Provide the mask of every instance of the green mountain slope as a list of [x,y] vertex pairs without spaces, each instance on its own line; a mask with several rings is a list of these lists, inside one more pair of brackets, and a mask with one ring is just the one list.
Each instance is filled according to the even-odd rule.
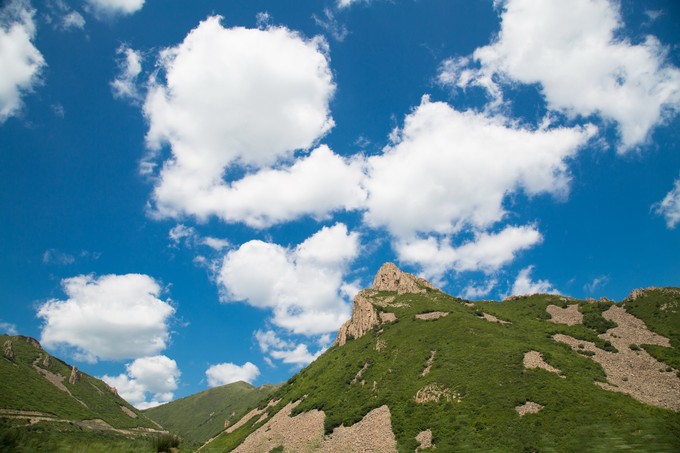
[[46,353],[35,339],[29,337],[0,335],[2,354],[0,358],[0,451],[71,451],[78,445],[87,445],[89,451],[98,451],[99,444],[107,451],[141,451],[150,445],[147,435],[162,431],[161,427],[121,398],[105,383]]
[[[386,451],[414,451],[433,442],[437,451],[538,451],[583,452],[639,451],[674,452],[680,447],[680,376],[670,362],[656,363],[644,350],[651,347],[656,358],[678,358],[680,292],[674,288],[648,294],[664,317],[658,317],[643,296],[623,305],[645,321],[651,332],[616,303],[583,301],[551,295],[535,295],[498,302],[469,303],[428,287],[395,269],[389,269],[393,284],[380,284],[382,268],[373,289],[361,292],[355,300],[353,318],[341,330],[338,343],[270,396],[271,408],[264,403],[235,431],[222,434],[200,451],[246,451],[284,450],[354,451],[366,448],[379,436]],[[628,362],[629,368],[616,368]]]
[[160,406],[145,410],[146,415],[174,433],[179,435],[189,442],[200,445],[223,430],[227,425],[236,421],[251,407],[256,405],[278,387],[270,385],[255,387],[242,381],[230,384],[213,388]]

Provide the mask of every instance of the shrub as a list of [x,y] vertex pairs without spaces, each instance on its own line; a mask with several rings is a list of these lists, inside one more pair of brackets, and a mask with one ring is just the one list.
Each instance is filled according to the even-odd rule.
[[178,448],[181,440],[178,436],[171,434],[163,434],[157,436],[153,438],[152,443],[154,451],[158,453],[164,452],[169,453],[174,449]]

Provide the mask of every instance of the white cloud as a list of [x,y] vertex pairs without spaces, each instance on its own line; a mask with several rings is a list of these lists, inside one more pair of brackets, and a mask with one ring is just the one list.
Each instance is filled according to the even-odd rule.
[[508,194],[521,190],[531,196],[544,193],[560,196],[568,191],[570,181],[565,160],[574,155],[580,146],[584,145],[596,130],[592,126],[572,128],[528,129],[520,127],[501,116],[492,116],[471,111],[461,112],[442,102],[429,102],[427,95],[421,104],[406,118],[403,130],[397,131],[395,144],[385,149],[383,154],[368,159],[369,175],[366,185],[369,194],[365,219],[368,224],[375,227],[384,226],[395,236],[411,238],[417,232],[449,234],[457,232],[466,227],[484,230],[505,217],[503,202]]
[[102,18],[108,18],[118,16],[130,15],[142,9],[146,0],[85,0],[89,6],[94,15],[101,19]]
[[70,265],[75,263],[75,257],[71,254],[54,249],[48,249],[43,253],[42,258],[42,262],[45,264]]
[[31,92],[35,85],[39,83],[41,70],[46,66],[44,57],[32,42],[35,37],[36,29],[33,19],[35,11],[27,0],[11,0],[0,11],[0,75],[0,124],[18,112],[22,105],[21,96],[27,92]]
[[252,227],[262,228],[308,215],[322,220],[332,211],[343,209],[350,210],[361,206],[366,196],[361,184],[363,178],[362,163],[359,159],[348,160],[334,153],[323,144],[305,157],[298,159],[291,167],[280,169],[266,169],[250,174],[231,184],[191,181],[192,176],[188,176],[179,168],[163,172],[161,183],[155,188],[154,195],[157,214],[162,217],[180,217],[184,214],[193,215],[203,220],[211,215],[216,215],[226,222],[242,222]]
[[9,335],[17,335],[18,333],[17,326],[11,323],[0,321],[0,333],[3,333]]
[[372,0],[337,0],[337,7],[341,9],[346,8],[354,4],[363,3],[368,3]]
[[496,287],[497,283],[497,279],[493,278],[479,285],[470,284],[464,288],[462,293],[461,298],[469,300],[479,299],[485,297]]
[[528,266],[520,271],[511,289],[511,295],[527,295],[540,293],[543,294],[559,294],[559,290],[558,292],[549,281],[545,280],[532,281],[530,275],[533,269],[533,266]]
[[70,11],[62,17],[61,22],[61,28],[64,30],[79,29],[83,29],[86,22],[84,18],[81,14],[76,11]]
[[223,302],[244,301],[253,306],[273,310],[273,324],[292,332],[309,335],[335,331],[350,315],[349,302],[340,295],[347,266],[359,253],[359,234],[348,232],[344,224],[339,223],[331,227],[325,227],[294,248],[288,249],[276,244],[253,240],[228,253],[224,258],[217,281],[222,286]]
[[279,360],[286,364],[292,364],[298,366],[306,366],[322,354],[327,348],[330,342],[330,334],[325,334],[318,337],[317,343],[321,348],[314,354],[310,353],[307,344],[301,343],[297,343],[292,340],[282,340],[279,335],[272,330],[263,331],[259,330],[254,333],[262,352],[269,355],[269,363],[273,366],[271,362],[271,358]]
[[652,207],[655,213],[664,217],[668,228],[673,229],[680,221],[680,179],[676,179],[672,190],[666,194],[666,196],[659,202],[654,204]]
[[346,26],[338,22],[332,10],[327,7],[324,11],[324,16],[320,17],[315,14],[312,17],[315,23],[329,33],[336,41],[342,42],[347,37],[348,33]]
[[472,56],[482,67],[478,69],[463,69],[452,60],[439,79],[458,85],[474,84],[496,89],[500,83],[510,80],[526,84],[539,84],[549,108],[573,116],[599,115],[606,120],[617,122],[621,140],[619,152],[625,152],[647,140],[651,130],[680,109],[680,70],[667,62],[667,51],[654,36],[648,36],[639,45],[618,36],[623,27],[618,2],[607,0],[575,0],[567,2],[560,0],[508,0],[498,2],[502,7],[500,32],[492,44],[477,49]]
[[306,344],[298,344],[294,349],[284,350],[275,350],[270,353],[271,357],[282,361],[287,364],[292,364],[300,366],[304,366],[309,364],[326,350],[321,349],[314,354],[310,353]]
[[609,278],[605,275],[600,276],[596,277],[590,282],[584,285],[584,290],[589,291],[587,292],[594,293],[598,289],[604,286],[609,282]]
[[114,360],[150,356],[164,350],[169,339],[168,322],[175,310],[168,302],[158,299],[162,289],[152,277],[140,274],[106,275],[97,278],[92,275],[82,275],[62,280],[62,287],[67,296],[66,300],[51,299],[40,306],[37,315],[44,320],[41,335],[41,343],[48,348],[64,345],[75,348],[77,359],[94,362],[101,358]]
[[229,241],[225,239],[217,238],[208,236],[202,239],[201,243],[216,251],[223,250],[231,245]]
[[177,382],[181,374],[175,361],[163,355],[140,358],[126,365],[126,373],[115,376],[104,375],[100,378],[111,386],[116,388],[120,396],[139,409],[144,409],[156,406],[172,400],[174,393],[178,386]]
[[135,101],[141,100],[141,96],[138,88],[138,84],[137,80],[142,71],[142,56],[140,52],[135,50],[124,44],[116,50],[116,54],[120,57],[118,61],[119,73],[115,79],[109,83],[111,87],[115,98],[129,99]]
[[243,381],[251,383],[259,376],[260,372],[257,366],[249,362],[247,362],[241,366],[231,363],[223,363],[210,366],[206,371],[208,382],[209,387],[215,387],[239,381]]
[[271,165],[292,157],[294,152],[311,148],[334,124],[329,112],[329,103],[335,91],[327,55],[328,45],[322,38],[306,39],[285,27],[268,27],[264,29],[226,28],[221,25],[221,17],[215,16],[203,21],[178,46],[162,50],[158,63],[165,77],[152,80],[144,105],[144,113],[149,122],[147,144],[154,153],[167,144],[172,149],[171,157],[163,163],[154,194],[154,201],[160,216],[194,215],[201,219],[214,214],[220,215],[227,209],[220,204],[224,197],[229,198],[229,190],[224,179],[236,164],[248,169]]
[[398,240],[394,246],[400,261],[417,265],[421,267],[426,278],[437,280],[452,269],[458,272],[467,271],[479,271],[492,272],[515,259],[516,254],[541,242],[543,236],[532,226],[508,226],[498,233],[477,233],[473,239],[457,247],[452,246],[448,237],[441,239],[431,236],[424,239]]

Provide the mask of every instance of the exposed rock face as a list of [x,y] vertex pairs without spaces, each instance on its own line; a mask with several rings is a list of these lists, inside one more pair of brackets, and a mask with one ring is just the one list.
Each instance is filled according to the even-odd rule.
[[440,402],[440,400],[448,401],[461,402],[461,397],[459,393],[451,389],[445,387],[437,383],[432,383],[420,389],[416,394],[415,399],[416,404],[423,404],[431,402]]
[[78,370],[76,366],[72,366],[72,369],[68,380],[69,384],[73,385],[77,383],[79,381],[80,377]]
[[355,296],[352,312],[352,316],[339,330],[335,343],[340,346],[344,345],[349,338],[359,338],[374,327],[379,324],[379,318],[376,310],[368,298],[365,295],[363,290]]
[[435,320],[448,315],[450,313],[446,312],[429,312],[427,313],[419,314],[415,315],[415,318],[422,320]]
[[562,308],[551,304],[546,307],[546,310],[551,316],[550,322],[556,323],[560,323],[568,325],[575,325],[583,323],[583,314],[579,310],[578,304],[571,304],[566,308]]
[[664,287],[649,287],[642,289],[635,289],[622,301],[633,301],[644,295],[650,291],[660,291],[666,294],[677,296],[680,296],[680,288]]
[[37,349],[42,350],[42,348],[39,342],[34,338],[21,335],[17,337],[22,339],[32,346]]
[[11,361],[15,360],[14,359],[14,355],[12,341],[10,340],[6,340],[3,347],[3,354],[5,358]]
[[418,441],[420,445],[416,448],[416,452],[426,449],[432,448],[436,448],[432,441],[433,437],[432,432],[429,428],[428,430],[422,431],[414,438]]
[[42,363],[43,368],[47,368],[46,369],[50,367],[51,363],[50,355],[45,353]]
[[378,313],[374,305],[385,306],[394,300],[393,295],[386,298],[377,296],[377,291],[391,291],[400,294],[412,293],[416,294],[425,292],[426,288],[437,290],[434,286],[425,280],[400,270],[392,263],[388,263],[382,265],[375,277],[372,288],[360,291],[355,297],[352,312],[352,316],[339,330],[334,344],[341,346],[345,344],[349,338],[359,338],[382,322],[395,322],[397,317],[393,314],[384,312]]
[[382,265],[375,277],[373,282],[372,289],[380,291],[395,291],[399,294],[413,293],[416,294],[425,292],[427,288],[437,290],[435,286],[423,279],[402,271],[398,267],[392,263],[389,262]]
[[523,365],[525,369],[533,369],[538,368],[543,369],[552,373],[557,374],[563,377],[560,370],[549,365],[543,358],[541,353],[537,351],[530,351],[525,354],[523,360]]
[[291,412],[300,403],[298,401],[287,405],[253,433],[246,438],[244,442],[233,451],[241,453],[253,453],[266,452],[281,446],[285,452],[309,452],[314,451],[335,453],[356,452],[397,452],[396,438],[392,430],[390,409],[385,405],[372,410],[365,415],[362,420],[349,427],[342,426],[335,428],[332,434],[324,437],[324,412],[315,410],[292,416]]
[[572,349],[590,351],[593,355],[589,357],[600,364],[606,373],[609,384],[596,383],[604,389],[628,394],[639,401],[680,412],[680,379],[676,374],[677,370],[666,371],[669,367],[651,356],[644,349],[632,350],[630,346],[647,344],[670,347],[670,340],[648,330],[643,321],[626,312],[623,307],[613,305],[602,315],[605,319],[615,322],[617,327],[610,329],[604,334],[598,336],[604,340],[609,341],[619,351],[615,353],[597,348],[594,343],[576,339],[562,334],[556,334],[552,337],[557,341],[568,344]]
[[545,407],[532,401],[527,401],[525,404],[514,407],[519,416],[523,416],[529,414],[533,414],[537,413]]

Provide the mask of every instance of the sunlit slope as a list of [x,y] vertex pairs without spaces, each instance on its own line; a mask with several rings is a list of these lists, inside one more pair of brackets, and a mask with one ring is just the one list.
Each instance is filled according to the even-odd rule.
[[0,451],[24,452],[43,451],[95,451],[146,451],[151,449],[150,437],[160,432],[162,428],[124,400],[104,382],[78,370],[44,351],[36,340],[28,337],[0,335],[2,354],[0,358]]
[[[364,314],[357,320],[370,327],[357,339],[349,336],[345,345],[337,344],[271,395],[269,409],[264,404],[238,430],[220,436],[201,451],[227,451],[241,445],[236,451],[267,451],[279,447],[292,452],[292,441],[312,450],[334,451],[333,436],[345,435],[339,426],[356,428],[370,444],[370,432],[384,432],[384,426],[370,425],[374,431],[357,429],[368,426],[365,416],[379,413],[375,409],[387,407],[397,451],[415,451],[429,435],[438,451],[677,451],[680,444],[679,383],[678,370],[667,363],[657,363],[645,353],[646,344],[629,344],[618,349],[629,335],[641,333],[629,326],[632,316],[610,301],[582,301],[551,295],[537,295],[499,302],[468,303],[422,285],[418,293],[365,290],[358,296],[371,303],[378,321],[372,327],[370,309],[355,300],[355,314],[359,307]],[[598,363],[602,360],[651,360],[655,368],[642,370],[656,393],[640,394],[635,366],[628,371],[631,376],[608,374],[610,362]],[[660,324],[650,322],[642,341],[657,341],[661,334],[676,339],[680,321],[677,312],[666,309],[667,318]],[[299,400],[285,434],[275,431],[287,418],[276,412]],[[665,353],[655,353],[656,358],[677,357],[677,344],[673,340],[669,346],[654,346]],[[659,303],[677,306],[679,294],[671,291],[658,295]],[[301,426],[306,419],[305,431],[295,432],[296,419]],[[617,336],[607,336],[613,327],[619,329]],[[618,316],[621,326],[607,318]]]
[[200,445],[232,423],[238,420],[245,413],[247,409],[257,404],[275,390],[275,386],[269,385],[255,387],[245,382],[238,382],[218,387],[143,411],[146,415],[174,433],[183,437],[186,441]]

